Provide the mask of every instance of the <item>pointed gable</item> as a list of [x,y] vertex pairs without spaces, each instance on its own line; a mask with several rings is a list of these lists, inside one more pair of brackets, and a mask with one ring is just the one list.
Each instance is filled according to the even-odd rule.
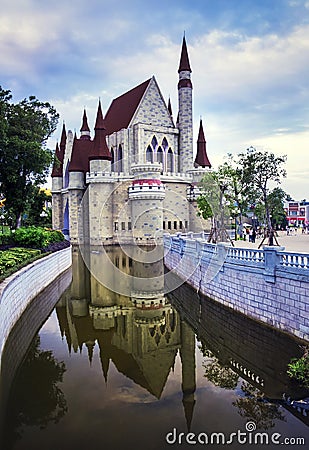
[[106,114],[105,119],[106,132],[109,135],[124,128],[128,128],[134,114],[151,80],[150,79],[132,89],[124,94],[113,100]]
[[149,83],[130,123],[129,126],[133,126],[134,124],[141,123],[148,124],[153,126],[157,126],[174,127],[173,121],[155,78],[156,77],[152,77]]

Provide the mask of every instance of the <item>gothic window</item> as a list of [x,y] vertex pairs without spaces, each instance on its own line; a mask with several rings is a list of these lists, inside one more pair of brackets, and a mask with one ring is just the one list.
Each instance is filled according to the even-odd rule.
[[170,147],[167,154],[167,172],[174,172],[174,156],[172,151]]
[[159,147],[157,151],[157,162],[162,163],[162,167],[164,164],[164,159],[163,157],[164,155],[161,147]]
[[153,163],[153,151],[151,147],[149,145],[146,151],[146,162],[150,162]]
[[120,144],[118,148],[117,166],[118,172],[122,172],[123,170],[123,156],[122,147]]
[[112,158],[111,163],[112,167],[112,171],[114,171],[114,167],[115,159],[114,150],[115,149],[111,148],[111,154]]
[[157,148],[158,144],[158,142],[155,136],[153,136],[151,143],[152,148],[155,149]]
[[168,143],[166,138],[164,136],[164,139],[162,141],[162,146],[164,150],[165,151],[166,151],[168,147]]

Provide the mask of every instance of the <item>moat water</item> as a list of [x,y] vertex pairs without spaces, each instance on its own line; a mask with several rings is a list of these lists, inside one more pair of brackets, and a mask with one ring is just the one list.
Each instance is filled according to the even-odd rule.
[[[2,405],[3,427],[2,450],[95,450],[187,448],[275,448],[279,444],[308,449],[309,437],[308,418],[302,409],[293,408],[284,398],[300,399],[309,394],[286,375],[287,365],[292,357],[300,357],[303,352],[301,342],[225,308],[210,299],[201,297],[187,285],[170,278],[164,271],[163,260],[142,249],[132,250],[110,247],[103,255],[100,249],[73,252],[72,282],[55,303],[54,309],[42,318],[32,306],[7,342],[3,360],[5,374],[2,388],[8,395]],[[44,296],[51,296],[47,290],[37,304],[44,304]],[[27,351],[17,352],[28,340]],[[21,363],[16,367],[15,351]]]

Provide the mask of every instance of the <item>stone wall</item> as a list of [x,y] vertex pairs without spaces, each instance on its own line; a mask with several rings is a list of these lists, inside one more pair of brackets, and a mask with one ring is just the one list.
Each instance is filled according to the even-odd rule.
[[16,323],[21,317],[26,308],[35,297],[55,279],[63,272],[71,266],[72,259],[71,254],[71,249],[70,247],[60,251],[56,252],[32,263],[22,269],[13,275],[4,280],[0,285],[0,317],[1,321],[0,336],[0,365],[3,349],[7,339],[11,331]]
[[282,247],[266,247],[262,250],[238,249],[222,244],[208,244],[205,240],[192,237],[170,236],[165,235],[164,244],[167,251],[165,258],[165,265],[201,293],[219,302],[248,316],[290,333],[304,340],[309,340],[309,327],[308,323],[309,305],[308,289],[309,285],[309,255],[284,252]]

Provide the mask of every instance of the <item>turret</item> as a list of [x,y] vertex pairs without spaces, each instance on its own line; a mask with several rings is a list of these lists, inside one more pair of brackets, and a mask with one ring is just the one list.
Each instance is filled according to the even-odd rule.
[[182,47],[179,67],[178,71],[179,75],[178,90],[179,112],[178,118],[179,138],[179,153],[180,157],[179,162],[180,168],[179,166],[180,172],[186,172],[193,168],[193,131],[192,108],[192,92],[191,71],[185,37],[183,37]]
[[90,134],[90,129],[88,125],[87,114],[86,116],[86,111],[84,108],[84,111],[82,123],[81,130],[80,128],[81,135],[80,139],[86,140],[90,140],[91,139]]
[[196,159],[195,157],[194,167],[198,167],[207,168],[205,167],[211,168],[211,164],[208,158],[206,148],[206,141],[203,128],[202,119],[200,119],[199,133],[198,135]]
[[106,127],[103,118],[102,110],[101,106],[101,102],[99,101],[95,126],[95,136],[94,136],[92,152],[89,158],[90,172],[105,171],[110,171],[112,156],[106,142]]
[[163,231],[163,213],[162,202],[165,197],[165,187],[160,179],[160,175],[162,168],[161,163],[145,163],[132,165],[131,168],[134,178],[133,182],[128,191],[131,206],[132,228],[133,240],[139,243],[148,244],[160,243]]
[[55,159],[51,175],[52,179],[52,225],[53,229],[62,229],[63,225],[62,214],[62,199],[63,177],[63,155],[60,150],[58,143],[57,142],[55,154]]

